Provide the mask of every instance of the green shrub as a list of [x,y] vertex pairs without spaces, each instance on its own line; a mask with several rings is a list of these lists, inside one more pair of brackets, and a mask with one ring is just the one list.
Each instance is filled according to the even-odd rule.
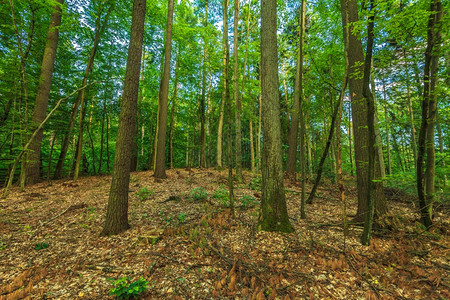
[[[147,289],[148,282],[142,277],[139,279],[132,282],[130,278],[123,277],[113,282],[114,288],[111,289],[109,295],[114,295],[118,299],[126,299],[133,298],[138,296]],[[109,279],[112,281],[114,279]]]
[[246,207],[254,207],[258,202],[256,198],[252,196],[249,195],[245,195],[240,198],[241,206]]
[[202,200],[206,200],[208,196],[208,195],[207,191],[203,188],[199,187],[200,188],[195,188],[190,191],[190,198],[197,201]]
[[140,201],[145,201],[152,196],[154,192],[146,187],[142,188],[137,192],[138,197],[139,196]]
[[39,242],[41,243],[37,243],[35,246],[35,250],[40,250],[45,249],[49,247],[49,244],[48,244],[44,242]]
[[249,187],[253,190],[260,191],[261,189],[262,181],[262,177],[258,176],[252,178],[250,184],[249,182]]
[[184,223],[186,219],[186,215],[185,213],[181,213],[178,215],[178,219],[179,223]]
[[213,193],[212,198],[217,200],[218,201],[220,205],[227,207],[231,206],[230,205],[229,200],[229,191],[224,188],[226,187],[222,185]]

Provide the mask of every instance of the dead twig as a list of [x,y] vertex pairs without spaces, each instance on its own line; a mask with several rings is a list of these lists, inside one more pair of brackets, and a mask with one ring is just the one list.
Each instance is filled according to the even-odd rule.
[[88,206],[84,203],[79,204],[71,205],[70,206],[60,213],[59,214],[44,222],[38,221],[40,222],[40,226],[44,226],[44,225],[49,223],[53,221],[63,215],[67,212],[71,210],[79,209],[87,207]]

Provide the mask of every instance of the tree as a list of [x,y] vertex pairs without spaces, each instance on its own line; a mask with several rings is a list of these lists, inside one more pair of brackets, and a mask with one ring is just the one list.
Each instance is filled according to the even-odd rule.
[[[429,228],[432,224],[432,217],[435,188],[435,125],[437,110],[436,91],[437,77],[441,39],[441,21],[443,13],[442,4],[440,0],[432,0],[430,6],[427,37],[427,47],[425,53],[425,60],[423,85],[422,118],[418,142],[417,173],[416,177],[420,212],[423,225]],[[425,166],[425,155],[426,157],[426,169]]]
[[287,212],[283,179],[282,162],[281,136],[280,107],[278,91],[278,66],[277,33],[277,0],[261,0],[261,80],[262,94],[263,138],[262,165],[262,186],[261,209],[258,222],[259,229],[267,231],[293,232],[295,230],[290,223]]
[[134,0],[133,7],[132,20],[126,72],[124,82],[124,89],[119,120],[119,125],[111,186],[110,191],[105,222],[101,235],[107,236],[119,233],[129,228],[128,217],[128,197],[130,173],[133,139],[133,134],[129,133],[134,133],[138,94],[143,40],[146,8],[146,0]]
[[[30,129],[32,133],[45,118],[47,109],[50,91],[57,48],[59,35],[59,27],[61,24],[61,16],[63,0],[58,0],[51,14],[46,44],[43,57],[38,89]],[[26,157],[26,168],[25,172],[26,176],[26,183],[31,184],[37,182],[40,177],[40,159],[41,145],[43,134],[43,127],[37,134],[30,144],[29,149],[30,151]]]
[[223,166],[223,159],[222,155],[223,151],[223,136],[224,114],[225,104],[227,101],[227,96],[229,69],[229,51],[228,28],[228,1],[223,1],[222,5],[223,7],[223,33],[222,48],[223,52],[222,63],[222,85],[223,85],[221,101],[219,112],[218,128],[217,132],[217,144],[216,163],[218,168],[221,169]]
[[174,0],[168,0],[168,10],[166,31],[163,74],[160,86],[158,102],[158,123],[156,139],[156,153],[154,174],[155,178],[166,178],[165,167],[165,150],[166,140],[167,124],[168,102],[170,67],[171,54],[172,34],[173,20],[174,4]]
[[233,38],[234,42],[234,48],[233,52],[234,60],[233,85],[234,89],[234,99],[236,108],[235,113],[235,150],[236,170],[236,174],[238,181],[242,181],[242,158],[241,141],[242,137],[241,130],[241,116],[242,104],[239,95],[239,56],[238,52],[239,48],[239,33],[238,29],[239,23],[239,0],[234,0],[234,34]]
[[[55,179],[61,178],[65,159],[68,149],[72,130],[74,126],[75,120],[79,108],[81,105],[80,114],[80,119],[81,121],[84,115],[83,110],[86,91],[82,89],[78,94],[76,99],[72,106],[68,124],[66,129],[64,138],[62,142],[61,151],[57,163],[54,176]],[[108,22],[108,20],[114,7],[114,3],[111,3],[104,18],[103,25],[101,21],[102,11],[102,6],[98,4],[96,14],[97,16],[95,24],[95,33],[93,43],[83,77],[82,82],[82,86],[86,85],[93,68],[101,37],[106,29]],[[77,144],[76,160],[75,164],[79,164],[81,157],[82,138],[80,135]],[[80,120],[80,131],[82,132],[82,123]]]
[[[206,105],[206,94],[207,84],[206,80],[207,70],[206,66],[208,53],[207,50],[207,32],[205,32],[205,36],[203,40],[204,45],[203,54],[202,79],[202,86],[200,104],[200,119],[201,123],[200,127],[200,140],[201,144],[200,159],[200,166],[205,169],[207,165],[206,160],[206,129],[205,131],[206,121],[205,111]],[[208,25],[208,12],[209,4],[207,0],[205,2],[205,12],[204,21],[203,25],[206,31]]]
[[300,25],[299,30],[299,37],[300,37],[298,54],[297,61],[296,74],[294,88],[294,95],[292,113],[291,112],[292,118],[291,125],[288,132],[288,154],[286,166],[286,170],[289,175],[295,179],[297,160],[298,131],[299,127],[300,107],[301,96],[303,98],[303,55],[304,57],[303,48],[304,44],[305,22],[305,15],[306,1],[302,1],[301,10],[299,20]]
[[[367,201],[369,198],[370,187],[368,170],[369,160],[369,151],[367,146],[369,142],[369,136],[367,114],[368,109],[366,100],[363,93],[364,85],[364,53],[358,31],[353,30],[358,21],[358,10],[356,0],[340,0],[343,29],[349,26],[349,36],[345,37],[348,31],[344,30],[344,41],[348,44],[347,50],[349,69],[349,87],[351,102],[354,143],[354,149],[356,161],[358,201],[358,209],[355,218],[355,222],[364,222],[367,211]],[[375,184],[373,197],[375,201],[375,213],[378,215],[384,214],[386,207],[382,183],[380,182]],[[375,179],[379,179],[380,169],[377,163],[375,173]]]

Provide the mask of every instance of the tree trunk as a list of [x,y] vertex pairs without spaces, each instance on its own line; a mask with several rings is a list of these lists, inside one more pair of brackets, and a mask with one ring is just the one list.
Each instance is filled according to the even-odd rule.
[[287,211],[283,179],[281,137],[280,106],[278,88],[278,66],[277,33],[277,0],[261,0],[261,72],[262,100],[263,134],[264,148],[262,152],[262,186],[261,209],[258,222],[258,227],[260,230],[271,231],[292,232],[295,230],[290,223]]
[[[206,121],[205,111],[206,107],[206,88],[207,90],[206,73],[207,47],[208,41],[205,34],[204,41],[203,57],[202,80],[202,85],[200,105],[200,119],[201,123],[200,136],[201,147],[200,152],[200,168],[206,168],[206,133],[205,129]],[[208,25],[208,0],[206,0],[205,5],[205,17],[203,26],[206,29]]]
[[315,181],[311,192],[307,200],[307,203],[311,204],[315,195],[315,193],[320,182],[321,177],[323,169],[323,166],[332,142],[335,129],[335,127],[337,132],[341,128],[336,128],[338,114],[342,105],[343,99],[345,95],[345,91],[347,86],[348,74],[348,67],[346,67],[344,76],[344,80],[338,102],[336,103],[332,114],[332,118],[327,140],[326,145],[321,158],[318,169]]
[[239,0],[235,0],[234,3],[234,53],[234,70],[233,75],[234,97],[236,107],[235,114],[235,150],[236,172],[237,181],[242,182],[242,149],[241,144],[242,140],[241,125],[241,115],[242,105],[241,100],[239,96],[240,93],[239,88],[239,57],[238,53],[239,45],[238,37],[239,33],[238,31],[239,15]]
[[[73,128],[77,112],[80,105],[84,100],[85,92],[83,88],[78,94],[76,100],[72,106],[71,113],[65,136],[62,143],[61,150],[55,170],[54,179],[58,179],[62,177],[62,173],[65,159],[68,149],[70,140],[71,132]],[[100,12],[99,10],[98,15],[96,22],[95,34],[93,44],[83,78],[81,86],[86,86],[88,79],[93,67],[94,63],[95,56],[97,51],[101,36],[105,30],[108,22],[109,17],[114,7],[112,3],[106,14],[102,25],[101,23]]]
[[88,126],[88,130],[89,142],[91,147],[92,155],[93,175],[97,174],[96,173],[96,167],[95,151],[95,147],[92,135],[92,131],[93,115],[94,106],[95,100],[95,96],[93,96],[92,99],[90,110],[90,116]]
[[256,139],[257,137],[256,149],[256,153],[257,169],[259,173],[261,170],[261,144],[262,124],[262,95],[260,94],[258,98],[259,98],[259,105],[258,124],[258,129]]
[[390,145],[390,132],[388,114],[387,108],[388,106],[387,100],[385,86],[385,82],[383,78],[382,82],[383,84],[383,88],[384,108],[385,121],[386,139],[387,159],[387,174],[392,174],[391,154],[390,151],[391,146]]
[[228,1],[223,1],[223,34],[222,47],[223,51],[222,66],[223,71],[222,78],[223,89],[222,92],[222,100],[220,108],[219,119],[218,123],[217,146],[217,154],[216,158],[217,166],[220,170],[224,167],[222,162],[223,158],[223,133],[224,111],[226,99],[226,93],[228,77],[229,46],[228,35]]
[[178,90],[178,79],[179,59],[177,54],[177,57],[175,69],[174,90],[172,97],[171,114],[170,118],[169,133],[169,150],[168,157],[170,165],[170,168],[172,169],[174,168],[173,159],[173,138],[174,130],[176,119],[175,113],[176,113],[176,102]]
[[403,51],[405,62],[406,83],[407,87],[407,103],[409,115],[411,140],[411,146],[413,151],[414,159],[415,165],[417,161],[417,151],[416,132],[414,122],[414,115],[411,96],[410,87],[410,81],[407,63],[406,52],[405,48]]
[[[358,207],[357,213],[354,220],[356,222],[363,222],[367,213],[367,201],[369,198],[370,186],[372,184],[368,181],[369,177],[369,151],[368,147],[369,143],[369,128],[367,111],[368,111],[367,103],[363,94],[364,86],[364,80],[359,76],[355,76],[355,74],[364,74],[364,54],[361,40],[358,34],[353,31],[354,24],[358,22],[358,9],[356,0],[340,0],[341,6],[343,29],[349,25],[349,36],[343,40],[348,41],[349,75],[349,87],[351,98],[354,143],[357,177]],[[380,214],[384,205],[384,194],[382,188],[377,188],[373,198],[376,200],[375,206],[380,208]],[[348,33],[344,29],[344,36]]]
[[[46,44],[43,57],[38,89],[30,128],[31,132],[34,132],[38,125],[44,120],[46,115],[51,85],[59,35],[59,27],[61,24],[61,11],[63,0],[57,0],[58,4],[54,8],[51,14],[49,27]],[[41,146],[43,135],[43,127],[35,137],[30,146],[26,161],[26,184],[32,184],[38,181],[40,177],[40,158]]]
[[117,234],[129,228],[128,217],[128,198],[130,174],[130,164],[133,141],[133,134],[135,126],[135,118],[136,114],[141,60],[144,30],[146,7],[146,0],[135,0],[133,6],[132,22],[131,26],[130,41],[128,52],[127,65],[124,83],[124,90],[121,105],[121,110],[119,118],[119,124],[113,172],[105,222],[101,236],[107,236]]
[[172,41],[173,14],[174,10],[174,0],[168,0],[168,12],[165,43],[164,66],[163,75],[161,81],[159,93],[158,127],[158,133],[156,149],[155,166],[154,174],[155,178],[166,178],[165,165],[165,150],[167,126],[168,99],[168,95],[170,72],[171,47]]
[[441,0],[432,0],[430,7],[430,15],[428,23],[427,46],[425,54],[424,77],[424,88],[422,106],[422,120],[419,135],[418,146],[417,173],[417,186],[421,219],[424,225],[428,228],[432,225],[432,217],[435,187],[435,152],[434,139],[435,123],[437,111],[436,90],[437,77],[441,39],[442,20],[443,10]]
[[99,164],[97,173],[100,174],[102,174],[102,164],[103,158],[104,140],[104,134],[105,124],[106,106],[106,99],[104,99],[103,104],[102,119],[101,130],[100,149],[99,160]]
[[375,170],[377,151],[375,127],[375,100],[373,95],[370,90],[370,79],[372,64],[373,45],[374,37],[374,26],[375,12],[373,11],[374,1],[370,0],[369,3],[370,15],[368,19],[368,32],[366,54],[364,66],[363,89],[363,96],[367,104],[367,116],[368,138],[368,169],[367,173],[368,179],[368,191],[366,201],[366,209],[363,232],[361,236],[361,243],[366,246],[369,245],[373,223],[375,208],[374,198],[375,192],[375,181],[376,177]]
[[291,112],[292,119],[288,134],[288,146],[287,167],[286,169],[288,174],[294,178],[295,178],[297,162],[297,148],[298,134],[300,111],[300,102],[303,97],[303,50],[304,42],[306,7],[306,1],[302,0],[301,5],[301,10],[299,22],[300,28],[299,32],[300,38],[298,55],[297,60],[296,74],[294,86],[294,99],[292,113]]
[[249,122],[250,145],[251,163],[251,170],[254,174],[255,170],[255,155],[254,144],[253,127],[253,122],[251,119]]
[[80,108],[79,132],[77,141],[76,146],[75,160],[73,170],[73,180],[77,180],[79,176],[81,160],[82,158],[82,150],[84,129],[85,109],[86,104],[84,100],[85,100],[85,93],[84,91],[82,92]]

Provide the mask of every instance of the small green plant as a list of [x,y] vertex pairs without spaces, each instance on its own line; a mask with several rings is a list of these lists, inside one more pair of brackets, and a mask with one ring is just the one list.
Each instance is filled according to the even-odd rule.
[[249,184],[249,187],[253,190],[260,191],[261,189],[262,181],[262,177],[258,176],[252,178]]
[[206,190],[204,188],[200,187],[199,188],[195,188],[190,191],[190,198],[197,201],[204,200],[206,200],[208,196],[208,194]]
[[137,193],[138,196],[141,201],[145,201],[150,198],[153,194],[154,193],[153,191],[148,189],[147,187],[142,187]]
[[212,198],[218,200],[219,204],[223,206],[228,207],[230,206],[229,199],[229,193],[226,189],[224,185],[222,185],[213,193]]
[[131,278],[123,277],[115,281],[112,279],[110,279],[115,287],[111,289],[109,295],[114,295],[118,299],[126,299],[133,298],[139,296],[142,292],[146,291],[148,283],[143,277],[139,277],[141,278],[132,282],[131,283]]
[[49,244],[48,244],[44,242],[39,242],[41,243],[37,243],[35,246],[35,250],[40,250],[45,249],[49,247]]
[[245,195],[240,198],[241,206],[246,207],[253,207],[258,203],[255,197],[249,195]]
[[6,244],[5,244],[2,242],[0,242],[0,250],[4,250],[6,248]]
[[178,216],[178,220],[180,224],[185,222],[186,218],[186,214],[184,213],[180,213]]

